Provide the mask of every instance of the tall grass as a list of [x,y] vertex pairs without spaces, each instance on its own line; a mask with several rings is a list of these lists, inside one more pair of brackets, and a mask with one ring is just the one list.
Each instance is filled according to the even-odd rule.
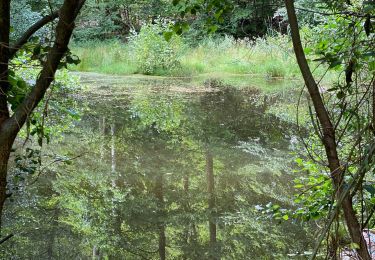
[[[179,58],[179,66],[165,71],[161,70],[156,71],[153,75],[180,76],[190,76],[209,73],[248,74],[257,75],[272,78],[293,78],[299,76],[299,70],[292,50],[292,46],[288,36],[279,35],[265,38],[260,38],[254,41],[246,40],[236,40],[229,36],[216,39],[208,38],[201,42],[195,47],[190,47],[185,42],[182,53]],[[89,42],[82,44],[73,44],[71,47],[72,51],[80,57],[82,61],[78,66],[70,68],[73,70],[126,75],[137,73],[139,71],[128,44],[117,41],[111,41],[107,42]]]
[[182,67],[193,74],[218,72],[240,74],[246,74],[263,75],[269,77],[294,77],[299,72],[297,67],[286,36],[279,36],[277,37],[270,37],[254,41],[246,40],[236,40],[231,37],[226,37],[219,39],[206,39],[197,47],[193,49],[189,49],[181,61]]
[[127,75],[136,73],[137,69],[133,61],[129,57],[129,49],[127,45],[122,43],[119,41],[106,41],[102,42],[96,41],[91,41],[77,44],[73,43],[71,47],[74,54],[78,55],[81,61],[77,66],[71,66],[70,69],[79,71],[88,72],[95,72],[108,74],[112,74]]

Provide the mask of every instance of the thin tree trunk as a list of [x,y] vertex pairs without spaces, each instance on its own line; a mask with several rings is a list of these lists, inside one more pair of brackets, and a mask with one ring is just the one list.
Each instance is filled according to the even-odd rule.
[[166,258],[166,242],[165,227],[164,225],[160,225],[159,228],[159,254],[160,260],[165,260]]
[[8,68],[9,70],[9,44],[10,22],[10,0],[0,0],[0,129],[1,129],[3,122],[9,118],[9,113],[6,94],[9,89],[8,77],[9,73]]
[[111,169],[112,173],[115,173],[116,171],[116,155],[115,138],[115,123],[111,124]]
[[0,0],[0,226],[1,224],[1,218],[5,201],[7,197],[6,190],[6,183],[8,162],[11,148],[17,135],[29,116],[42,99],[54,78],[55,73],[61,60],[68,49],[68,45],[74,28],[74,22],[85,1],[86,0],[65,0],[60,10],[59,15],[60,18],[56,28],[55,41],[47,56],[46,60],[34,86],[30,92],[16,109],[12,116],[10,117],[8,108],[7,95],[9,88],[8,75],[9,77],[9,48],[10,20],[10,0]]
[[[293,45],[297,60],[299,66],[312,101],[323,132],[323,142],[328,160],[329,167],[333,181],[336,193],[336,197],[340,198],[343,193],[344,181],[344,171],[340,164],[335,137],[335,131],[332,123],[322,99],[318,86],[312,74],[306,59],[301,42],[299,31],[298,23],[295,11],[293,0],[285,0],[292,36]],[[352,203],[352,198],[348,196],[342,201],[342,207],[346,224],[348,228],[352,242],[358,245],[357,253],[363,260],[371,259],[367,250],[366,243],[362,235],[362,230],[355,213]]]
[[98,247],[96,246],[93,247],[92,256],[92,260],[100,260],[100,251]]
[[[4,204],[7,197],[7,172],[8,162],[10,154],[10,148],[5,146],[8,146],[4,144],[0,144],[0,215],[3,210]],[[0,236],[1,234],[1,230],[2,224],[1,219],[2,221],[1,215],[0,217]]]
[[53,256],[54,251],[54,247],[56,235],[56,232],[58,228],[59,210],[60,209],[56,208],[54,209],[53,218],[52,231],[50,235],[50,237],[48,237],[48,244],[47,253],[48,259],[54,259],[54,254]]
[[103,117],[99,119],[99,125],[100,141],[100,161],[103,161],[104,159],[104,154],[105,154],[104,150],[104,146],[105,130],[105,118],[103,115]]
[[164,194],[163,175],[159,173],[156,177],[155,188],[155,197],[157,198],[158,202],[158,207],[159,217],[158,215],[159,221],[158,225],[159,241],[159,246],[158,248],[160,260],[165,260],[166,258],[166,240],[164,219]]
[[[189,212],[190,211],[189,198],[189,176],[188,172],[185,172],[183,179],[184,195],[184,200],[183,205],[185,213],[185,214]],[[191,221],[187,222],[184,228],[183,235],[183,243],[184,241],[183,254],[182,259],[184,260],[188,259],[186,248],[189,242],[189,236],[190,222]]]
[[372,125],[373,131],[375,134],[375,73],[374,73],[372,81]]
[[[10,22],[10,0],[0,0],[0,140],[3,129],[3,124],[9,117],[9,113],[6,94],[9,89],[8,77],[9,73],[8,68],[9,70],[9,44]],[[7,181],[7,172],[8,162],[10,154],[10,146],[6,139],[0,142],[0,235],[1,233],[1,214],[3,211],[4,204],[7,197],[6,191]]]
[[209,221],[208,220],[209,226],[209,238],[210,236],[209,247],[210,248],[209,257],[211,259],[218,259],[217,254],[218,256],[217,239],[217,229],[215,217],[216,206],[215,195],[215,190],[213,164],[213,157],[210,151],[208,149],[206,152],[206,171],[207,185],[208,199]]

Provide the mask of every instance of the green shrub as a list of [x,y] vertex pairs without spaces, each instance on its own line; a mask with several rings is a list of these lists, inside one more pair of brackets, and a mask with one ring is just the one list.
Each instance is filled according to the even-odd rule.
[[180,64],[179,60],[182,49],[182,42],[179,36],[173,35],[169,41],[165,40],[163,33],[165,26],[158,24],[153,24],[149,25],[145,25],[138,34],[133,34],[129,40],[130,49],[133,60],[137,64],[138,73],[151,75],[149,74],[169,74],[180,68]]

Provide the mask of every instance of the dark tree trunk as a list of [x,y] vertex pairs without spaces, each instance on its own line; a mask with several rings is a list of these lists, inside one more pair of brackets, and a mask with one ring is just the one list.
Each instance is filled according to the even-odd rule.
[[5,120],[9,119],[9,112],[7,104],[7,99],[6,94],[9,88],[8,78],[9,72],[8,73],[9,59],[9,44],[10,22],[10,0],[0,0],[0,128]]
[[[0,213],[3,212],[3,209],[5,201],[7,197],[7,172],[8,162],[10,154],[10,150],[9,147],[5,147],[8,146],[4,144],[0,144]],[[1,216],[0,219],[0,235],[1,233],[1,224],[2,226],[1,220]]]
[[160,260],[165,260],[166,258],[166,242],[165,227],[164,225],[160,225],[159,228],[159,254]]
[[7,102],[7,98],[6,94],[9,88],[8,78],[9,72],[8,73],[9,55],[9,44],[10,22],[10,0],[0,0],[0,235],[1,233],[1,215],[5,201],[7,197],[7,192],[6,188],[7,184],[7,172],[8,162],[10,154],[10,147],[8,142],[1,137],[2,132],[4,131],[3,126],[4,122],[9,119],[9,112]]
[[[287,9],[289,22],[291,30],[294,49],[299,66],[312,101],[323,133],[323,143],[327,157],[330,170],[336,193],[336,198],[342,197],[344,184],[344,171],[340,164],[335,137],[335,131],[332,123],[323,101],[317,84],[312,74],[306,59],[301,42],[299,31],[298,23],[295,11],[293,0],[285,0],[285,4]],[[352,205],[352,199],[350,196],[346,196],[342,202],[342,207],[346,224],[348,228],[352,242],[360,246],[357,250],[357,252],[362,259],[371,259],[367,250],[366,243],[362,235],[362,230]]]
[[[47,58],[37,79],[36,84],[15,111],[11,118],[8,110],[7,93],[10,87],[8,82],[10,49],[9,44],[10,22],[10,0],[0,0],[0,225],[1,223],[1,216],[3,211],[4,203],[7,197],[6,190],[7,168],[11,148],[17,135],[29,116],[42,99],[54,78],[55,73],[61,60],[65,54],[74,28],[74,22],[85,1],[86,0],[65,0],[60,10],[59,15],[60,18],[56,28],[56,38],[53,46],[48,53]],[[38,22],[28,30],[18,43],[15,49],[19,49],[37,29],[48,23],[48,19],[41,22]],[[12,55],[16,54],[13,50]]]
[[206,171],[207,185],[208,199],[209,221],[208,220],[209,226],[209,238],[210,236],[209,247],[210,248],[209,257],[211,259],[218,259],[217,255],[219,255],[217,251],[218,250],[217,245],[217,235],[216,216],[215,212],[216,212],[215,189],[215,185],[213,165],[213,157],[211,152],[208,149],[206,152]]
[[372,129],[375,134],[375,73],[374,73],[372,81],[372,128],[374,129]]

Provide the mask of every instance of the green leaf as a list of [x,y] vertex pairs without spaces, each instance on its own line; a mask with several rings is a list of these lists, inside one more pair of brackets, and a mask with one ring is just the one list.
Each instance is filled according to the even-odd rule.
[[342,64],[342,63],[341,59],[333,59],[330,63],[329,68],[331,69],[336,67]]
[[174,33],[170,31],[166,32],[163,32],[163,35],[166,41],[170,41],[170,40],[172,37]]
[[214,15],[214,16],[218,21],[219,19],[223,13],[223,12],[222,8],[221,10],[218,10]]
[[375,10],[375,2],[373,1],[364,1],[363,4],[363,11],[369,13],[370,13]]
[[22,90],[27,89],[27,84],[24,80],[20,79],[17,81],[17,86]]
[[356,243],[351,243],[349,246],[350,249],[359,249],[360,248],[358,244]]
[[313,49],[309,47],[305,47],[307,48],[304,48],[304,53],[307,55],[311,54],[313,51]]
[[208,32],[211,34],[215,33],[218,29],[218,26],[214,25],[212,25],[208,28]]

